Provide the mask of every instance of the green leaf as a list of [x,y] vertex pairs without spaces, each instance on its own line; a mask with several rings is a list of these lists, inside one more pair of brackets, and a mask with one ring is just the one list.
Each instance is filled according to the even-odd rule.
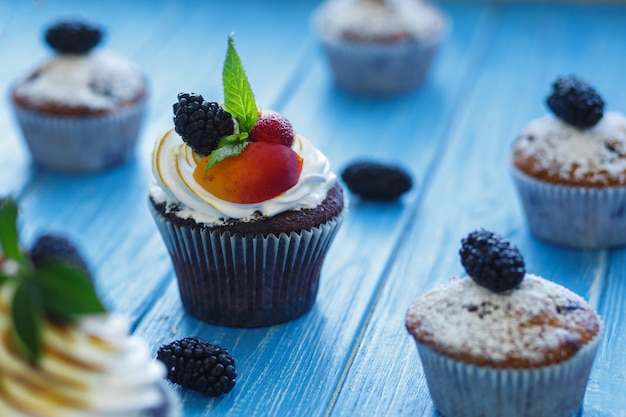
[[207,163],[205,172],[207,171],[217,163],[222,161],[226,158],[236,156],[243,152],[244,148],[251,142],[247,141],[236,141],[238,142],[225,143],[223,146],[219,147],[212,152]]
[[44,306],[47,311],[57,317],[69,320],[75,319],[86,314],[94,314],[107,312],[96,293],[91,281],[86,273],[70,264],[59,260],[51,260],[36,268],[33,275],[34,279],[42,292]]
[[43,308],[41,294],[32,279],[24,279],[19,282],[13,297],[12,306],[13,333],[18,347],[31,362],[37,363],[41,355],[42,348],[41,343],[42,336]]
[[234,36],[231,32],[228,39],[228,47],[222,74],[224,91],[224,107],[231,115],[237,119],[239,123],[240,131],[245,132],[250,132],[258,117],[258,111],[253,92],[240,59],[234,47]]
[[9,198],[0,201],[0,242],[5,258],[9,258],[20,261],[25,257],[19,246],[18,240],[17,223],[18,207],[14,200]]

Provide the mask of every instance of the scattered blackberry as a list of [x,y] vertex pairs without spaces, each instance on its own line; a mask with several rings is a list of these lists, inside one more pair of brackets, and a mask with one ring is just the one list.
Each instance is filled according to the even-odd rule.
[[460,251],[461,261],[466,271],[475,282],[495,292],[501,292],[514,288],[524,279],[525,269],[523,258],[516,246],[497,234],[483,229],[479,229],[469,234],[466,238],[462,239],[462,246]]
[[79,20],[68,20],[61,21],[48,28],[45,34],[45,40],[53,49],[60,53],[73,54],[86,54],[101,41],[103,34],[101,29],[89,23]]
[[231,391],[235,384],[236,373],[234,360],[228,351],[218,346],[197,337],[188,337],[160,346],[156,358],[163,362],[168,370],[168,380],[181,385],[186,388],[196,390],[210,396],[219,396],[223,393],[227,393]]
[[352,193],[359,195],[363,199],[386,201],[394,200],[398,198],[412,187],[412,179],[409,173],[399,166],[392,165],[371,161],[357,161],[348,165],[342,172],[341,177]]
[[30,256],[33,263],[38,266],[49,260],[58,259],[67,261],[86,272],[88,272],[88,268],[83,258],[77,248],[66,238],[58,235],[50,234],[42,234],[37,240],[30,251]]
[[215,102],[206,102],[201,95],[193,93],[180,93],[178,96],[178,102],[173,105],[175,130],[194,151],[202,155],[207,156],[216,148],[221,137],[233,134],[234,130],[234,123],[230,114]]
[[553,84],[553,90],[547,99],[547,104],[556,116],[571,125],[581,128],[587,128],[593,126],[602,118],[603,114],[604,102],[601,97],[592,86],[583,80],[574,76],[558,78]]

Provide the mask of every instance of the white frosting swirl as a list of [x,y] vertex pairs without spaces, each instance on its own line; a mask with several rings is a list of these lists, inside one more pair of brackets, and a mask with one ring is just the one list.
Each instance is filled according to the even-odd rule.
[[287,191],[271,199],[257,203],[241,204],[225,201],[206,191],[193,177],[193,173],[200,159],[172,128],[156,142],[152,157],[152,168],[156,183],[151,190],[151,196],[157,202],[172,205],[182,203],[183,207],[176,207],[176,214],[182,218],[193,218],[196,222],[210,224],[222,224],[225,219],[233,219],[252,220],[254,213],[259,212],[264,216],[272,216],[285,211],[316,207],[322,202],[336,182],[336,175],[331,171],[328,159],[303,136],[296,134],[293,149],[303,160],[302,172],[297,183]]
[[4,417],[133,417],[145,416],[148,410],[157,407],[164,402],[164,389],[162,385],[165,370],[161,363],[153,360],[147,347],[141,339],[128,335],[128,323],[123,317],[115,315],[96,315],[82,319],[77,326],[60,326],[45,321],[43,332],[43,354],[37,368],[23,358],[16,350],[12,342],[9,300],[14,288],[6,283],[0,291],[0,388],[0,415]]

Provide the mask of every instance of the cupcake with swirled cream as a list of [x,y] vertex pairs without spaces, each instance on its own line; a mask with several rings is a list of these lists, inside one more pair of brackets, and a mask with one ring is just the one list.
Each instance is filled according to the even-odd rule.
[[22,251],[15,240],[17,207],[11,200],[4,200],[0,203],[2,254],[0,258],[0,401],[0,414],[4,417],[177,417],[179,412],[176,397],[164,381],[166,371],[160,362],[154,360],[148,347],[142,339],[129,335],[129,323],[124,317],[106,312],[95,293],[87,272],[76,249],[66,239],[53,235],[43,235],[29,252]]
[[150,192],[150,208],[171,257],[177,277],[183,305],[191,315],[210,323],[239,327],[255,327],[271,325],[295,319],[310,310],[315,302],[323,261],[344,216],[345,207],[343,191],[325,156],[304,136],[294,133],[290,122],[279,113],[259,110],[235,49],[231,35],[223,71],[225,103],[207,102],[198,94],[180,93],[174,108],[175,128],[168,131],[156,142],[152,157],[152,165],[155,181]]
[[538,237],[549,242],[572,247],[591,248],[613,246],[626,244],[626,214],[624,210],[624,200],[626,196],[626,116],[616,111],[604,112],[604,102],[601,96],[590,84],[575,75],[557,79],[546,102],[553,113],[531,121],[516,138],[513,147],[511,161],[513,175],[531,232]]

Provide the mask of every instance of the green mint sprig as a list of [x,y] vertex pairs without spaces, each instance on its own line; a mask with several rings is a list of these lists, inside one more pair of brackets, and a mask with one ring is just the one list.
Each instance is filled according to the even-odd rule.
[[59,322],[72,322],[85,315],[105,313],[106,310],[97,296],[90,277],[86,271],[74,265],[71,261],[57,257],[52,257],[35,266],[26,252],[22,250],[18,242],[17,223],[18,207],[13,199],[0,199],[0,243],[3,247],[0,265],[0,287],[12,283],[15,288],[11,301],[11,316],[13,340],[21,353],[33,364],[38,364],[42,353],[42,337],[43,325],[46,319],[53,319]]
[[222,160],[230,157],[239,155],[251,141],[248,136],[258,118],[258,110],[253,92],[239,56],[234,45],[234,34],[230,33],[228,40],[228,46],[223,68],[222,77],[224,92],[224,109],[236,119],[239,127],[239,133],[222,137],[217,147],[211,154],[207,164],[206,171]]

